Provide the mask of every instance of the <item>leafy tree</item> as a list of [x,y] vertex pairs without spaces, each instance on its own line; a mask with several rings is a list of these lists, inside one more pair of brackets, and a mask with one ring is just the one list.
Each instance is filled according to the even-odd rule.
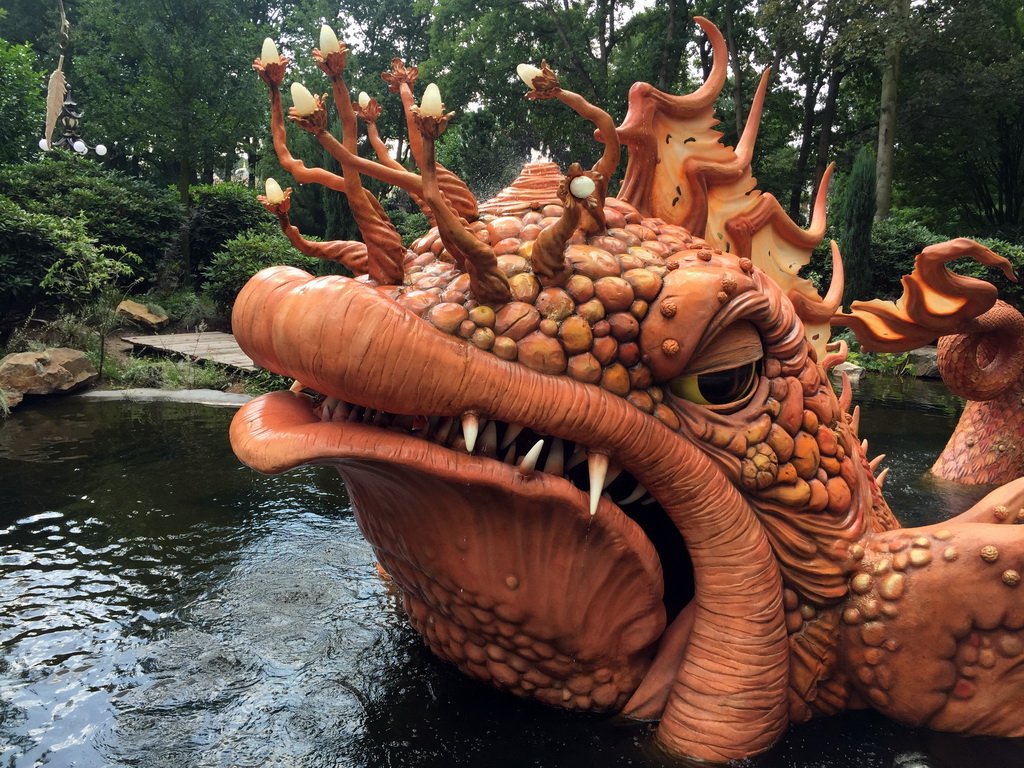
[[846,192],[843,214],[844,225],[840,243],[843,256],[845,283],[843,303],[847,308],[852,300],[875,298],[872,294],[872,257],[871,242],[872,224],[875,211],[875,160],[873,152],[865,146],[859,151],[853,166]]
[[44,74],[37,69],[36,57],[29,46],[10,43],[0,38],[0,163],[10,162],[25,157],[36,144],[43,131],[45,120],[45,101],[43,95]]
[[262,121],[258,87],[248,68],[259,49],[260,33],[250,19],[245,4],[220,0],[137,0],[129,4],[108,0],[80,0],[76,67],[92,111],[91,118],[123,155],[131,157],[135,167],[151,169],[164,178],[176,180],[182,204],[187,204],[189,187],[199,179],[212,183],[214,172],[230,170],[243,137],[259,134]]
[[898,85],[901,53],[910,29],[906,24],[910,17],[910,0],[895,0],[890,10],[891,17],[898,23],[890,26],[890,34],[886,45],[880,97],[876,171],[876,206],[875,219],[880,220],[888,216],[891,205],[897,110]]
[[1020,3],[1012,0],[987,0],[983,4],[966,0],[949,0],[919,7],[915,23],[916,46],[905,58],[903,90],[910,95],[901,109],[895,197],[899,205],[928,209],[924,223],[947,235],[971,233],[1019,239],[1024,231],[1024,77],[1024,23]]

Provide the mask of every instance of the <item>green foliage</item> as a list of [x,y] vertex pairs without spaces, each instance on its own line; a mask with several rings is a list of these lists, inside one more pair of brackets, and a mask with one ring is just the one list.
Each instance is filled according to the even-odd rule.
[[260,369],[245,376],[244,384],[245,394],[256,396],[269,392],[287,389],[292,385],[293,381],[286,377],[276,374],[264,369]]
[[946,1],[914,4],[916,19],[912,45],[901,63],[901,102],[895,197],[900,206],[920,206],[928,215],[922,222],[950,238],[968,232],[1018,241],[1024,234],[1024,80],[1024,33],[1017,20],[1021,5],[1014,0],[987,0],[983,2]]
[[96,245],[91,242],[92,247],[79,247],[63,258],[57,259],[50,267],[40,282],[40,287],[63,303],[83,303],[110,286],[125,282],[134,275],[133,264],[138,263],[138,257],[119,246]]
[[[864,298],[898,299],[903,293],[901,278],[913,271],[916,257],[927,246],[946,241],[946,237],[933,231],[917,221],[918,212],[897,210],[888,218],[875,224],[872,232],[871,251],[873,280]],[[950,262],[946,265],[951,271],[984,280],[996,286],[999,291],[999,297],[1024,311],[1024,287],[1019,283],[1007,279],[999,269],[986,266],[972,259],[964,258]],[[1024,270],[1024,246],[1002,240],[989,238],[973,238],[999,255],[1007,258],[1018,275]],[[848,260],[844,250],[844,266]]]
[[51,151],[40,161],[0,166],[0,188],[26,211],[65,218],[80,218],[88,235],[104,246],[139,256],[137,275],[147,279],[155,277],[183,219],[173,192],[114,170],[94,160],[63,151]]
[[864,147],[857,155],[846,191],[843,215],[844,228],[840,243],[844,264],[845,286],[843,301],[844,306],[848,307],[853,299],[871,299],[872,277],[872,223],[875,210],[875,157],[870,148]]
[[910,362],[910,353],[876,353],[862,351],[859,343],[851,330],[845,328],[833,333],[832,341],[846,341],[848,345],[847,361],[860,366],[868,371],[891,377],[900,378],[910,377],[914,374],[913,367]]
[[12,331],[11,324],[20,316],[25,316],[35,308],[81,305],[117,281],[131,278],[133,256],[124,250],[109,246],[98,246],[88,232],[83,218],[66,218],[27,211],[6,197],[0,196],[0,325],[0,337],[5,337]]
[[186,389],[205,389],[224,390],[233,383],[233,377],[222,366],[205,361],[197,361],[166,358],[131,358],[118,369],[116,376],[117,383],[122,387],[129,388],[139,387],[175,390]]
[[26,158],[43,134],[45,123],[44,75],[38,68],[36,57],[31,48],[25,45],[17,45],[0,38],[0,164]]
[[403,245],[407,248],[417,239],[427,232],[429,228],[429,222],[426,216],[418,211],[412,213],[398,209],[387,211],[389,217],[402,237]]
[[872,235],[873,279],[869,298],[878,298],[894,300],[903,294],[901,278],[913,270],[915,258],[926,246],[940,242],[946,239],[913,220],[895,212],[888,218],[874,225]]
[[250,231],[235,237],[224,244],[224,250],[216,254],[203,272],[205,278],[203,288],[207,295],[223,307],[230,307],[238,293],[252,275],[268,266],[279,265],[289,265],[298,267],[312,273],[316,271],[321,260],[303,254],[296,250],[281,233],[268,233],[257,231]]
[[230,183],[196,186],[190,190],[191,212],[187,225],[192,267],[195,274],[200,275],[229,241],[244,232],[256,232],[271,233],[277,230],[273,220],[257,200],[254,192],[241,185]]
[[74,73],[83,93],[80,102],[89,106],[89,129],[106,138],[136,163],[143,163],[166,182],[175,182],[184,203],[189,185],[202,178],[212,182],[215,170],[223,175],[235,164],[235,153],[245,137],[259,135],[266,111],[262,85],[249,68],[268,30],[257,26],[271,15],[270,3],[238,3],[227,0],[133,0],[130,4],[116,0],[78,0]]
[[222,312],[210,296],[186,288],[170,292],[156,292],[142,296],[137,300],[151,307],[156,304],[167,315],[174,326],[187,330],[191,330],[207,327],[218,322],[222,317]]

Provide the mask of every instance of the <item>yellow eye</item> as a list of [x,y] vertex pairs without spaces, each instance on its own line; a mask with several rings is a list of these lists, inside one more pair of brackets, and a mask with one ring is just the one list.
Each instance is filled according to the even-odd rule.
[[715,406],[738,404],[751,395],[756,386],[758,361],[752,361],[733,368],[711,372],[679,375],[670,381],[670,388],[673,394],[681,398],[700,405]]

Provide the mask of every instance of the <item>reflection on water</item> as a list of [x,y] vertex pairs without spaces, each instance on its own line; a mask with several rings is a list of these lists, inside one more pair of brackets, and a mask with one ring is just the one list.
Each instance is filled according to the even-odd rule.
[[[468,680],[430,655],[405,623],[395,598],[375,575],[373,554],[357,531],[339,477],[330,470],[302,470],[271,479],[240,466],[227,445],[230,411],[177,404],[85,404],[69,401],[21,411],[0,424],[0,766],[195,768],[438,766],[660,766],[669,764],[652,749],[646,726],[556,711],[512,699]],[[860,768],[976,766],[979,748],[991,767],[1021,750],[1015,742],[980,743],[901,728],[867,712],[794,727],[783,742],[756,764],[769,767]],[[880,401],[864,411],[862,432],[893,467],[887,486],[894,510],[916,524],[959,511],[977,498],[921,478],[955,421],[956,404],[931,390],[874,394]]]

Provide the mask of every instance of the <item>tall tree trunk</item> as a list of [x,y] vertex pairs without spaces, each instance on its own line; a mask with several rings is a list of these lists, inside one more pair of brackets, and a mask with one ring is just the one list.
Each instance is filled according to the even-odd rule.
[[[662,53],[658,61],[655,84],[660,90],[669,91],[673,89],[677,77],[682,69],[683,51],[686,46],[688,25],[690,17],[690,0],[667,0],[665,34],[662,39]],[[683,84],[687,81],[685,72],[683,72]]]
[[[895,34],[891,34],[887,47],[881,89],[879,115],[879,129],[876,156],[876,202],[875,221],[884,220],[889,214],[891,205],[896,124],[897,98],[900,58],[904,24],[900,23]],[[895,0],[893,11],[900,22],[907,22],[910,10],[910,0]]]
[[[193,171],[190,163],[187,158],[182,157],[179,162],[178,192],[183,211],[187,221],[190,216],[190,189]],[[182,262],[183,281],[185,285],[192,285],[192,271],[189,227],[187,223],[182,229],[182,234],[180,243]]]
[[833,141],[833,127],[835,120],[837,98],[840,85],[845,72],[834,68],[829,75],[825,100],[820,119],[820,130],[816,156],[814,178],[811,194],[811,208],[813,209],[821,180],[828,166],[830,153]]
[[822,84],[819,80],[812,82],[809,77],[803,103],[803,118],[801,132],[801,138],[795,170],[796,179],[791,192],[788,212],[790,217],[795,221],[800,221],[801,205],[804,188],[806,181],[806,171],[813,141],[813,131],[815,123],[815,103]]
[[[656,80],[657,87],[663,91],[668,91],[679,69],[683,44],[677,40],[677,31],[680,26],[679,9],[680,3],[676,0],[666,0],[666,22],[661,53]],[[688,10],[687,3],[683,2],[683,11]]]
[[733,98],[735,113],[735,121],[737,136],[742,135],[744,126],[742,75],[740,62],[735,37],[735,0],[727,0],[725,7],[726,38],[730,61],[733,71]]

